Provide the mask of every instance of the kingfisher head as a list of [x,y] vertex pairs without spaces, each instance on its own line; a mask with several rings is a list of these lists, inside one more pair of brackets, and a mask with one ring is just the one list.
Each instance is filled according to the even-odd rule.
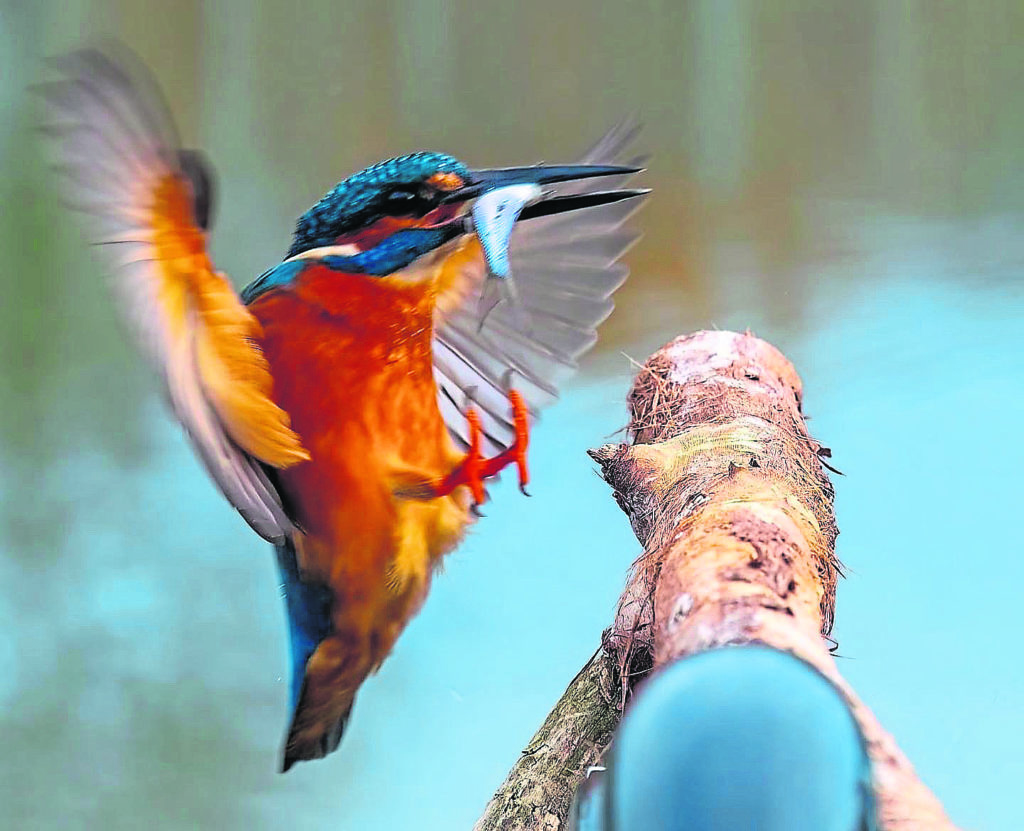
[[643,191],[625,190],[558,195],[544,189],[547,185],[595,177],[636,173],[638,168],[602,165],[538,166],[474,170],[452,156],[431,152],[419,152],[380,162],[341,181],[299,219],[287,258],[296,259],[329,255],[340,270],[383,276],[403,270],[416,260],[464,234],[478,235],[491,277],[505,278],[509,272],[507,250],[510,234],[517,220],[604,204],[635,196]]

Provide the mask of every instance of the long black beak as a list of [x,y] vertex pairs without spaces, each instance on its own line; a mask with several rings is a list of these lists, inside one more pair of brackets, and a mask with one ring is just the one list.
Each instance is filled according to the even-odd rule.
[[525,206],[520,213],[519,220],[523,220],[608,204],[642,196],[650,193],[650,189],[620,189],[608,191],[597,191],[588,193],[547,197],[538,202]]
[[[641,172],[643,168],[611,165],[536,165],[532,166],[476,170],[471,172],[467,185],[446,195],[443,202],[459,202],[476,198],[489,191],[499,188],[517,185],[535,185],[540,186],[607,176],[623,176]],[[626,191],[608,191],[609,197],[594,199],[598,194],[587,194],[588,198],[585,204],[574,205],[567,201],[561,201],[562,211],[598,205],[628,197],[624,196],[610,198],[611,193],[626,193]],[[549,210],[542,214],[536,212],[533,216],[547,215],[559,211]],[[568,201],[569,197],[557,197]]]

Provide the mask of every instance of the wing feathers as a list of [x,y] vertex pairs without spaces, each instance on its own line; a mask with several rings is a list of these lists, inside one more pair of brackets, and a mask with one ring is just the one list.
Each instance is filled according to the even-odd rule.
[[130,74],[126,64],[94,51],[80,51],[53,61],[64,79],[38,88],[50,108],[46,132],[57,139],[60,155],[58,170],[68,202],[87,214],[95,238],[118,269],[114,287],[124,317],[134,331],[146,355],[162,375],[172,407],[218,486],[258,533],[270,540],[281,540],[294,530],[262,464],[283,468],[309,458],[284,411],[272,401],[270,368],[257,344],[261,329],[224,275],[215,271],[207,253],[205,234],[196,224],[193,188],[181,168],[175,127],[153,84],[138,70]]
[[[506,393],[509,385],[519,389],[533,414],[556,398],[558,387],[576,370],[578,358],[596,343],[596,327],[608,317],[614,306],[611,295],[625,280],[629,271],[618,260],[640,236],[625,225],[639,207],[637,199],[526,221],[514,229],[509,254],[519,296],[517,314],[504,304],[498,304],[482,322],[479,310],[484,277],[477,248],[467,246],[454,261],[462,279],[446,274],[439,306],[441,315],[435,330],[434,361],[441,410],[452,437],[465,448],[469,432],[463,413],[471,401],[481,413],[485,433],[484,452],[493,454],[510,446],[515,440]],[[602,164],[624,163],[624,153],[641,128],[629,119],[614,127],[582,158],[583,163]],[[629,176],[577,181],[558,186],[556,191],[568,194],[622,187]]]

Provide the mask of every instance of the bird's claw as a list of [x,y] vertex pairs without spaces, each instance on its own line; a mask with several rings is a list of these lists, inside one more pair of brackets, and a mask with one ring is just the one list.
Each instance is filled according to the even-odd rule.
[[480,450],[483,434],[479,412],[471,406],[467,408],[465,413],[469,430],[469,445],[466,455],[453,472],[433,487],[435,497],[448,495],[458,486],[465,485],[469,488],[473,499],[470,509],[474,516],[483,516],[478,507],[487,501],[487,494],[483,484],[485,479],[495,476],[508,465],[515,464],[518,472],[520,490],[526,497],[530,495],[526,489],[529,479],[526,456],[529,436],[528,410],[520,393],[514,389],[509,389],[507,393],[513,412],[515,440],[511,446],[493,458],[484,459]]
[[509,450],[512,454],[517,467],[520,492],[529,497],[526,487],[529,482],[529,476],[527,464],[527,452],[529,440],[528,410],[520,392],[514,388],[509,388],[507,394],[513,410],[514,427],[516,436],[514,444]]

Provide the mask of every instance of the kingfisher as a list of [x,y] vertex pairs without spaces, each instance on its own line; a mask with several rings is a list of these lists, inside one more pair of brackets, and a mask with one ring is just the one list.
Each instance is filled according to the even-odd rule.
[[344,179],[299,218],[285,258],[239,292],[212,263],[206,242],[214,209],[214,174],[203,153],[182,148],[170,111],[152,78],[135,58],[105,50],[84,49],[52,60],[58,78],[41,86],[65,201],[83,213],[92,239],[108,256],[122,315],[162,380],[166,398],[212,479],[253,530],[275,547],[288,620],[291,650],[290,723],[282,754],[282,773],[299,761],[322,758],[337,749],[361,683],[379,668],[426,597],[432,575],[478,517],[487,481],[513,465],[523,491],[528,483],[527,450],[531,422],[596,340],[595,328],[613,310],[611,296],[628,275],[619,258],[637,236],[625,224],[647,191],[621,187],[641,169],[642,159],[623,159],[638,128],[628,121],[612,129],[578,164],[476,169],[443,152],[417,152],[383,161]]

